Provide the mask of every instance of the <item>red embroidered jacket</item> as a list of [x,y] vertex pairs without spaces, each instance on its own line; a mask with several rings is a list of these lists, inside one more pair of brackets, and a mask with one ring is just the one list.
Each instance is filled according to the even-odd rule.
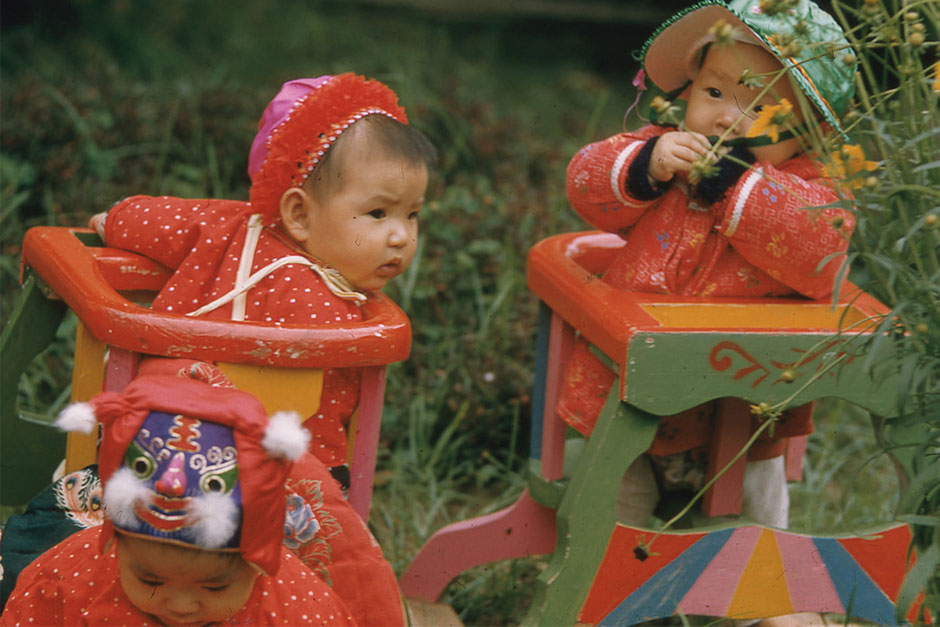
[[[643,200],[629,194],[629,168],[648,141],[672,129],[649,126],[635,132],[619,134],[584,147],[572,158],[567,171],[567,195],[575,211],[596,228],[620,234],[625,243],[603,275],[604,280],[623,290],[701,296],[806,296],[817,300],[831,293],[842,259],[833,253],[845,252],[855,222],[851,213],[838,208],[807,209],[831,203],[838,198],[814,160],[801,154],[776,167],[759,163],[751,167],[715,202],[709,205],[695,196],[691,185],[678,177],[656,198]],[[589,434],[598,416],[614,375],[591,354],[583,340],[572,354],[558,406],[559,413],[572,427]],[[665,455],[705,445],[711,431],[710,413],[697,408],[674,417],[664,417],[650,453]],[[789,413],[777,427],[774,439],[812,432],[811,407],[805,406]],[[781,446],[752,450],[752,459],[778,455]]]
[[[189,313],[225,294],[233,288],[247,231],[247,221],[252,212],[249,204],[242,201],[135,196],[116,204],[109,212],[105,226],[105,239],[108,245],[142,254],[176,271],[152,303],[155,310]],[[292,324],[339,324],[360,320],[362,315],[358,305],[334,295],[315,272],[300,264],[288,264],[272,272],[249,291],[245,309],[245,320]],[[325,371],[321,404],[316,414],[304,423],[312,434],[311,451],[329,467],[345,463],[347,445],[345,427],[358,402],[361,373],[358,369],[331,369]],[[281,233],[265,227],[259,238],[251,270],[256,271],[281,258],[302,253]],[[203,315],[208,318],[231,320],[232,304],[228,303]]]

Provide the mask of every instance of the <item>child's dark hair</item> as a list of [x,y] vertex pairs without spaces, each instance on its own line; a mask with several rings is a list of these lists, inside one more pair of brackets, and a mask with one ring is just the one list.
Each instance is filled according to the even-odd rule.
[[369,141],[373,143],[376,150],[388,155],[398,157],[412,165],[423,165],[429,169],[437,161],[437,150],[427,137],[417,128],[381,114],[373,114],[362,118],[341,135],[321,159],[308,179],[317,194],[331,193],[335,182],[339,181],[341,177],[339,170],[341,159],[337,156],[343,151],[344,139],[359,133],[367,133]]

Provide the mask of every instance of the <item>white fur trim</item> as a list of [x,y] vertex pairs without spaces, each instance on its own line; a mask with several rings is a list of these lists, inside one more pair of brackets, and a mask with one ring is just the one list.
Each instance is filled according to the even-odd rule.
[[754,187],[763,175],[762,169],[758,168],[750,173],[745,180],[741,187],[741,191],[735,201],[732,214],[728,222],[728,226],[724,234],[727,237],[731,237],[735,232],[741,219],[746,202]]
[[311,434],[301,426],[301,418],[297,412],[288,412],[280,411],[271,416],[262,441],[262,445],[269,454],[276,457],[285,457],[291,460],[297,459],[307,450]]
[[629,202],[623,194],[620,187],[620,176],[623,168],[628,158],[645,143],[641,141],[635,141],[620,152],[616,158],[611,170],[610,181],[610,185],[616,199],[622,204],[630,206],[636,206]]
[[225,546],[230,540],[238,529],[240,508],[235,503],[230,494],[208,493],[202,496],[192,499],[189,517],[190,528],[193,543],[203,548],[214,549]]
[[89,403],[75,403],[68,406],[60,413],[55,422],[56,426],[63,431],[76,432],[80,432],[86,434],[91,434],[97,424],[97,419],[94,411],[94,407]]
[[132,530],[139,528],[139,522],[135,510],[136,504],[149,501],[151,492],[144,482],[137,478],[129,468],[121,467],[113,474],[104,486],[103,499],[108,517],[120,528]]

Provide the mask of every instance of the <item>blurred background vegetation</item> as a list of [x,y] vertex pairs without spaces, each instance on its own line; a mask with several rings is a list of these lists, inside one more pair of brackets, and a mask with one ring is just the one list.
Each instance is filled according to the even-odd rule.
[[[544,236],[588,227],[569,209],[563,189],[567,160],[584,144],[640,122],[624,115],[635,96],[630,83],[637,66],[630,56],[660,21],[688,3],[677,0],[666,2],[494,2],[366,1],[195,2],[176,0],[37,0],[2,3],[0,52],[0,321],[5,324],[16,296],[20,241],[26,229],[36,225],[84,225],[90,215],[131,194],[248,198],[247,155],[260,113],[284,80],[351,70],[383,81],[397,91],[413,123],[427,133],[441,153],[422,223],[421,245],[412,268],[386,290],[412,318],[414,343],[409,361],[390,367],[372,528],[398,573],[427,537],[446,523],[498,509],[512,501],[523,488],[534,352],[536,300],[525,288],[525,251]],[[793,486],[793,527],[823,532],[863,528],[892,518],[898,490],[895,472],[874,443],[868,416],[834,401],[821,406],[806,462],[806,480]],[[532,582],[544,561],[533,559],[478,568],[452,583],[446,595],[467,624],[514,624],[524,615]],[[65,323],[58,342],[38,359],[18,390],[22,407],[52,413],[67,400],[74,322]]]

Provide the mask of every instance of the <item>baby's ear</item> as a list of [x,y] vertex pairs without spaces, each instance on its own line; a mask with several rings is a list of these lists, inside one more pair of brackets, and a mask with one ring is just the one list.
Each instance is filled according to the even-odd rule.
[[291,187],[284,192],[280,200],[279,209],[280,217],[286,231],[296,242],[303,242],[308,239],[310,221],[312,217],[310,213],[314,199],[307,191],[300,187]]

